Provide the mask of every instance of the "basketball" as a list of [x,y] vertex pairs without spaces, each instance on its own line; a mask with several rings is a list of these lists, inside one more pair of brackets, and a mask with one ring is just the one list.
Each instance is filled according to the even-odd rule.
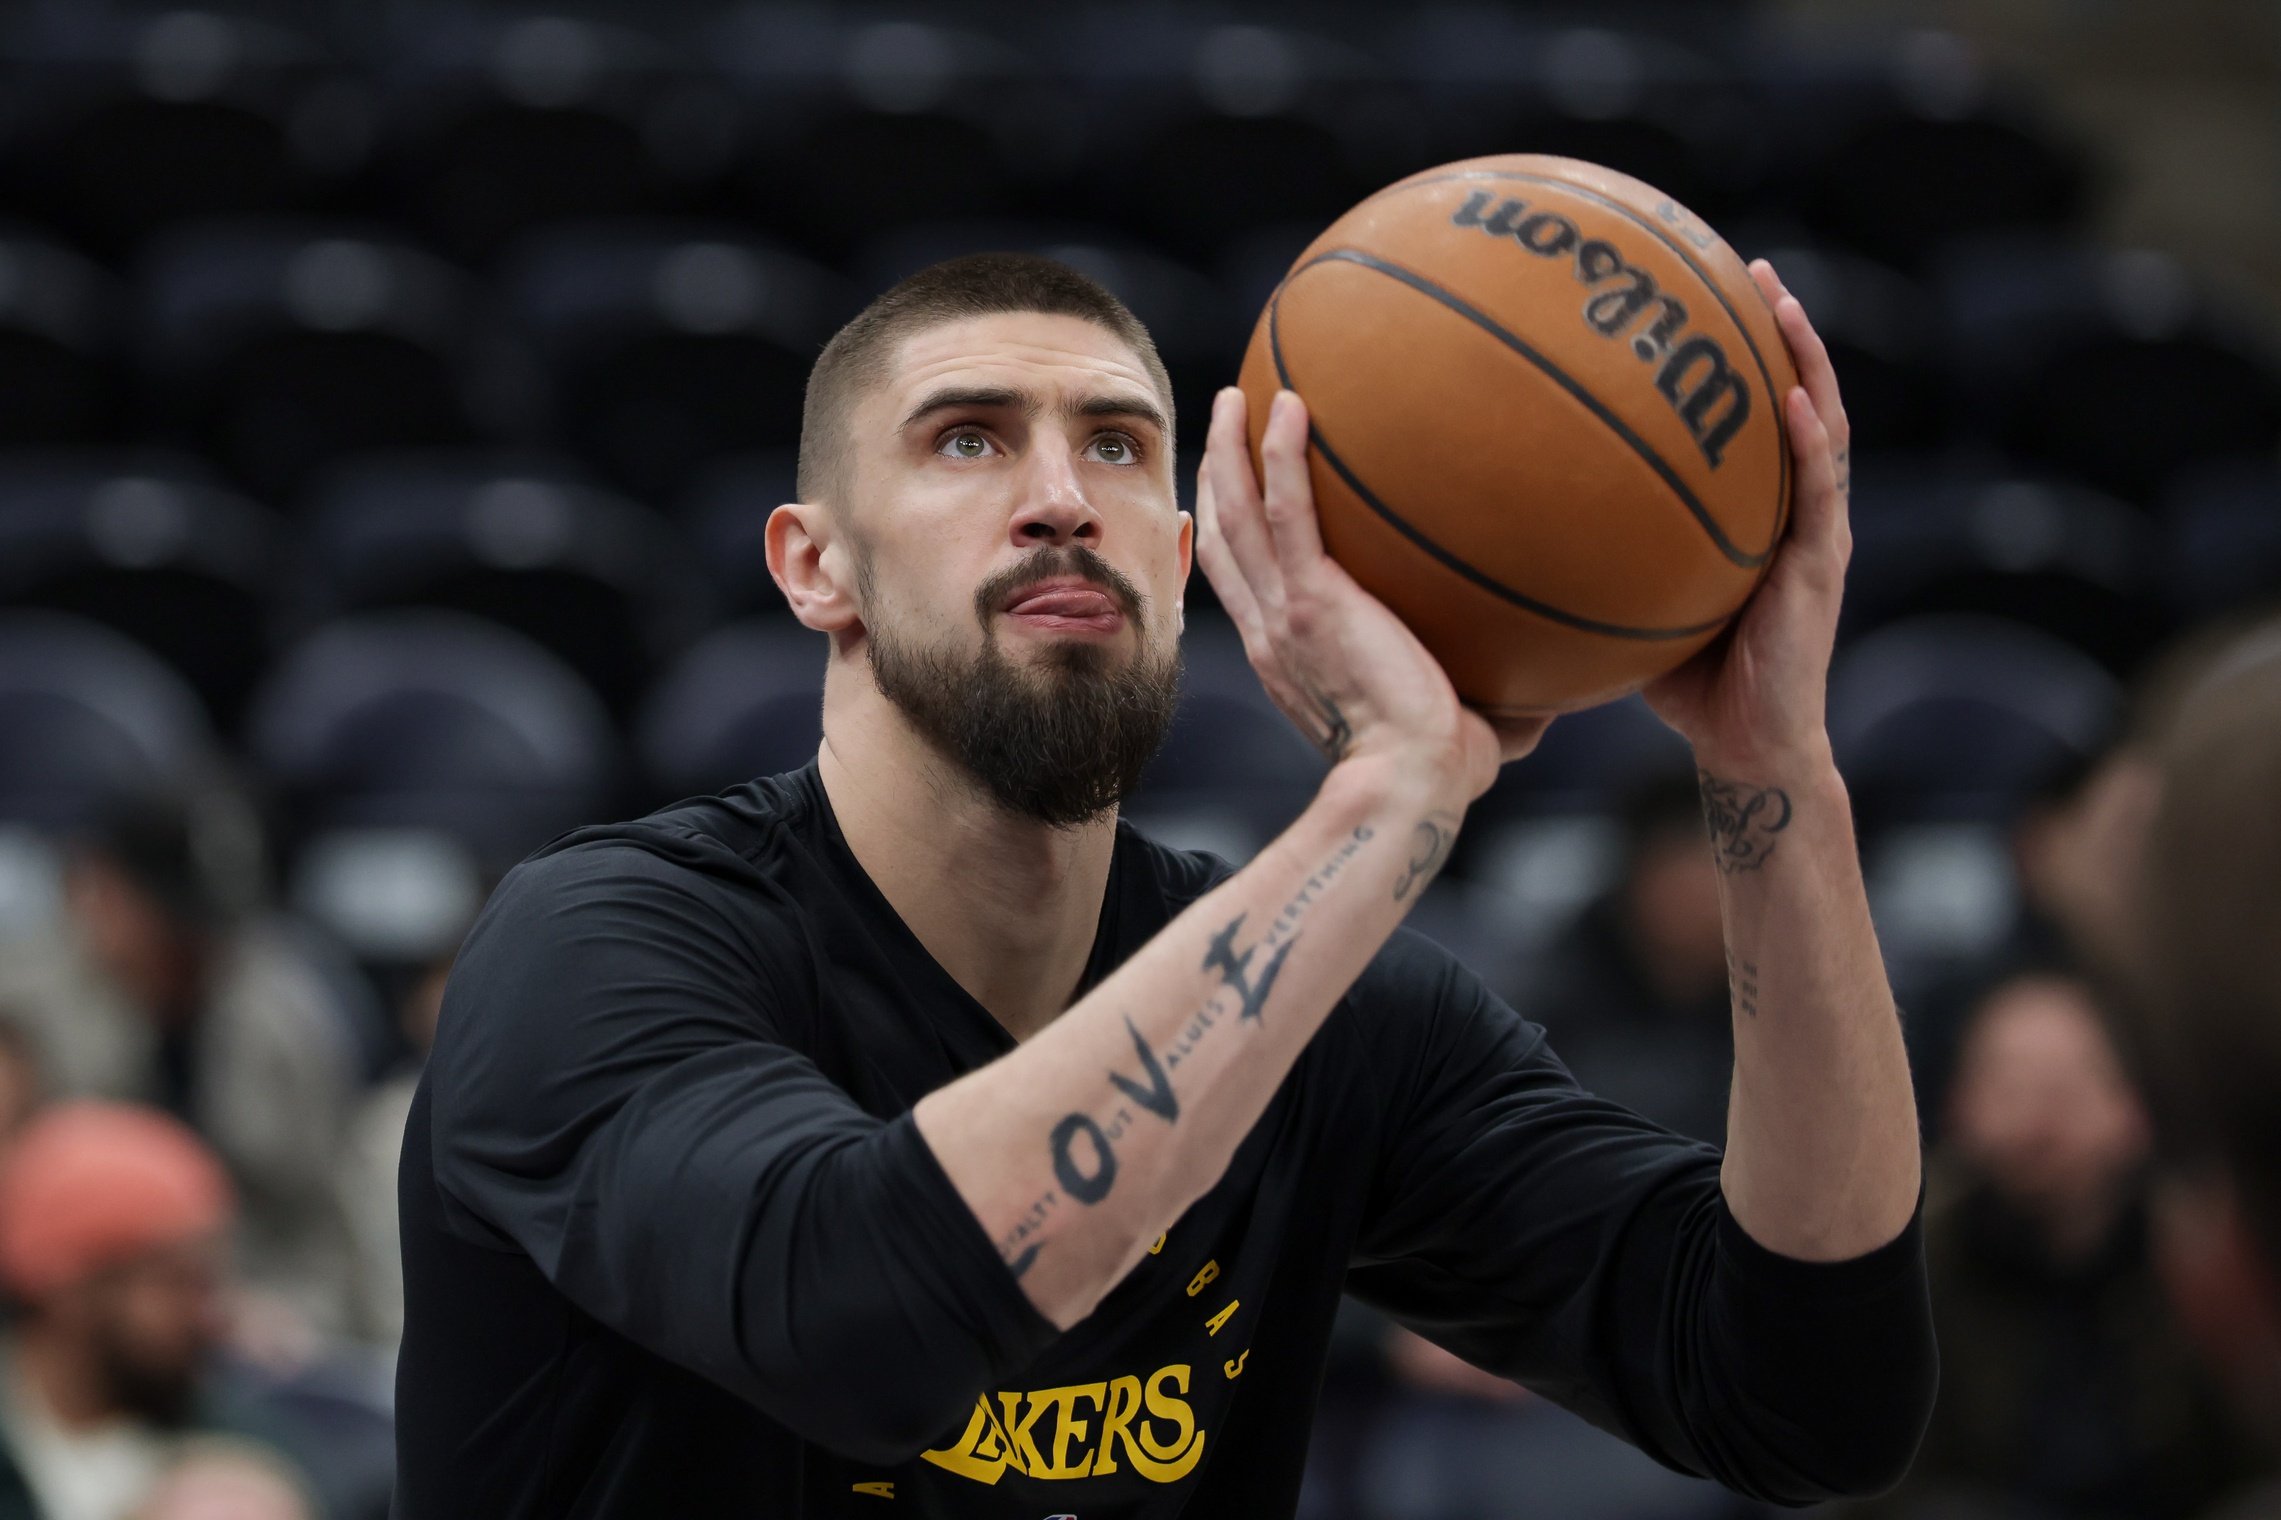
[[1785,341],[1743,262],[1705,223],[1647,184],[1599,166],[1551,156],[1507,155],[1460,161],[1401,180],[1347,212],[1300,255],[1259,317],[1241,373],[1255,456],[1276,389],[1294,389],[1310,408],[1310,474],[1326,548],[1358,581],[1402,618],[1441,662],[1464,701],[1490,714],[1572,711],[1629,693],[1713,640],[1763,577],[1786,523],[1792,476],[1780,402],[1796,381]]

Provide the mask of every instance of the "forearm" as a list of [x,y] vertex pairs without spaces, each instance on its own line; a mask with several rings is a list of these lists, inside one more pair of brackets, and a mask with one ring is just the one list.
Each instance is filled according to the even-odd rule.
[[1918,1130],[1907,1058],[1864,892],[1847,793],[1825,749],[1786,760],[1705,766],[1704,797],[1719,865],[1735,1029],[1735,1065],[1722,1184],[1729,1208],[1754,1241],[1785,1256],[1823,1262],[1857,1257],[1892,1240],[1908,1223],[1919,1192]]
[[1342,762],[1305,814],[1243,870],[1185,911],[1128,962],[1021,1049],[922,1100],[914,1114],[922,1135],[1041,1313],[1064,1327],[1081,1320],[1195,1199],[1211,1188],[1318,1026],[1387,938],[1450,848],[1462,805],[1384,756]]

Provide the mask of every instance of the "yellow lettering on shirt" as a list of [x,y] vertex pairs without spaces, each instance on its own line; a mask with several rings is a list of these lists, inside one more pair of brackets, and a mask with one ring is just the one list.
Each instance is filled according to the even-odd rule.
[[1207,1321],[1208,1333],[1215,1336],[1240,1306],[1240,1300],[1232,1300],[1228,1305]]
[[[998,1391],[995,1411],[988,1396],[980,1397],[963,1433],[947,1448],[922,1452],[923,1460],[984,1485],[996,1485],[1008,1469],[1038,1480],[1067,1480],[1110,1475],[1119,1469],[1118,1444],[1124,1461],[1151,1483],[1173,1483],[1189,1475],[1200,1462],[1206,1434],[1197,1424],[1193,1408],[1182,1396],[1189,1392],[1191,1368],[1183,1363],[1158,1369],[1145,1380],[1132,1376],[1030,1392]],[[1087,1450],[1093,1419],[1079,1413],[1080,1403],[1101,1412],[1099,1439]],[[1040,1426],[1049,1410],[1054,1414],[1051,1428]]]
[[1240,1376],[1248,1359],[1248,1348],[1237,1357],[1224,1363],[1224,1372],[1227,1379],[1232,1380]]
[[1110,1474],[1117,1470],[1113,1453],[1116,1440],[1121,1437],[1130,1450],[1135,1441],[1128,1427],[1141,1408],[1143,1400],[1140,1379],[1129,1375],[1117,1378],[1110,1383],[1099,1447],[1093,1470],[1096,1476]]
[[852,1485],[853,1492],[891,1499],[895,1497],[893,1482],[860,1482]]
[[948,1448],[921,1452],[922,1459],[956,1474],[987,1485],[995,1485],[1003,1475],[1011,1458],[1010,1449],[985,1396],[978,1397],[975,1411],[961,1437]]
[[1148,1254],[1157,1255],[1161,1252],[1168,1239],[1168,1234],[1161,1234],[1148,1250]]
[[1196,1297],[1203,1289],[1221,1274],[1219,1265],[1215,1259],[1207,1262],[1187,1287],[1187,1296]]

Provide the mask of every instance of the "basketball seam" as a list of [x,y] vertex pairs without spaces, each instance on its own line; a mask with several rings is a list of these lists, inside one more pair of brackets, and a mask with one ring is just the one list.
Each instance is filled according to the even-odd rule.
[[1773,549],[1755,555],[1735,544],[1667,461],[1587,388],[1527,342],[1465,300],[1423,276],[1377,256],[1353,249],[1332,249],[1316,256],[1292,271],[1285,283],[1318,264],[1334,261],[1351,263],[1381,274],[1413,288],[1475,324],[1535,366],[1579,402],[1647,464],[1672,491],[1726,559],[1742,568],[1755,569],[1765,564]]
[[[1506,585],[1454,554],[1386,505],[1329,445],[1320,427],[1310,415],[1309,432],[1312,446],[1365,505],[1431,558],[1473,584],[1532,613],[1581,631],[1642,642],[1669,641],[1709,632],[1727,621],[1726,615],[1694,625],[1675,628],[1644,628],[1592,619],[1539,600]],[[1283,286],[1279,286],[1268,307],[1269,349],[1281,386],[1295,390],[1280,344],[1279,311]]]
[[[1693,272],[1725,311],[1752,358],[1779,413],[1786,398],[1774,395],[1774,385],[1763,354],[1723,288],[1685,246],[1634,208],[1590,188],[1565,180],[1516,170],[1474,169],[1448,174],[1432,174],[1398,183],[1369,198],[1373,200],[1413,187],[1462,180],[1485,179],[1512,180],[1555,188],[1583,197],[1633,222],[1661,242]],[[1778,450],[1779,489],[1777,523],[1765,559],[1781,541],[1787,524],[1791,463],[1786,439]]]

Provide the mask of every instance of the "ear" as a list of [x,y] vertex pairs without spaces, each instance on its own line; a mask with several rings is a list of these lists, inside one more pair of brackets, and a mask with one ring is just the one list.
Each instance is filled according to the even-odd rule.
[[1193,570],[1194,522],[1193,513],[1183,511],[1178,513],[1180,523],[1177,541],[1178,574],[1174,604],[1177,624],[1184,631],[1184,614],[1185,590]]
[[860,626],[860,614],[849,547],[838,533],[829,509],[819,504],[783,504],[773,511],[764,531],[767,562],[772,576],[797,619],[809,629],[835,634]]

